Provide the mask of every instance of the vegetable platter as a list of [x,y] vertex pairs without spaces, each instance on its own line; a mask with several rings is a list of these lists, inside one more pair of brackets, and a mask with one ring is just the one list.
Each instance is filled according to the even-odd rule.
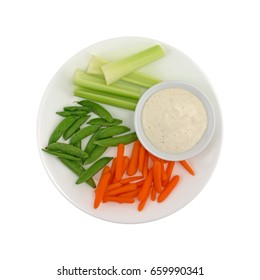
[[[222,133],[221,115],[217,99],[210,83],[205,75],[195,63],[183,53],[173,47],[166,44],[152,39],[137,37],[119,37],[100,42],[86,48],[72,57],[59,69],[50,82],[45,92],[39,109],[37,127],[37,138],[40,155],[46,171],[54,184],[58,189],[70,202],[83,211],[95,217],[108,221],[120,223],[141,223],[157,220],[172,214],[185,206],[197,196],[206,184],[212,174],[218,159],[221,145]],[[135,156],[139,158],[135,164],[140,166],[140,144],[135,134],[134,119],[134,109],[139,95],[144,93],[147,88],[158,82],[169,80],[176,80],[188,82],[203,90],[213,106],[216,116],[216,126],[212,141],[203,152],[185,162],[176,162],[168,167],[173,169],[171,188],[175,189],[169,195],[161,194],[162,190],[156,181],[162,174],[155,171],[166,162],[156,160],[150,155],[154,179],[154,185],[158,185],[158,193],[154,195],[154,199],[148,199],[141,205],[148,191],[137,192],[138,184],[150,176],[148,171],[144,179],[143,173],[138,169],[122,176],[123,162],[123,157],[127,157],[130,162],[135,149],[139,149]],[[104,68],[105,78],[97,74],[87,78],[87,69],[94,57],[99,58]],[[110,175],[105,175],[105,170],[111,170],[115,157],[122,161],[113,172],[120,178],[110,183],[110,192],[104,197],[104,189],[108,184]],[[113,187],[113,183],[121,185],[127,193],[136,192],[135,199],[124,199],[118,191],[117,187]],[[136,79],[137,83],[144,80],[148,81],[148,85],[136,85],[128,90],[127,79]],[[108,83],[112,87],[113,91],[119,94],[119,98],[110,95],[106,87]],[[93,144],[99,147],[91,157],[87,150]],[[133,65],[133,61],[142,62],[135,68],[139,70],[130,69]],[[121,91],[131,95],[129,100],[121,96]],[[93,92],[100,92],[97,100],[92,100]],[[91,138],[95,133],[99,134],[99,138],[95,139],[89,144]],[[146,65],[141,61],[144,56],[148,58]],[[137,54],[133,59],[121,61],[121,60]],[[69,115],[69,111],[81,111],[78,113]],[[162,171],[166,177],[167,165]],[[85,86],[94,88],[86,91]],[[120,60],[120,63],[109,63]],[[146,49],[148,53],[140,53]],[[143,74],[148,79],[142,79]],[[105,121],[106,125],[99,125]],[[193,170],[189,173],[189,166]],[[135,74],[127,73],[128,70]]]

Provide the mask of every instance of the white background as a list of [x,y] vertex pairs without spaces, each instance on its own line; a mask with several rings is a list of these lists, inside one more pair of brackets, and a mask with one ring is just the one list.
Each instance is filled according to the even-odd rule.
[[[1,137],[1,176],[0,211],[1,218],[0,245],[0,279],[112,279],[112,277],[64,277],[56,275],[56,270],[63,265],[69,267],[81,266],[90,268],[111,266],[148,269],[154,266],[203,266],[205,276],[177,277],[181,279],[259,279],[259,223],[260,203],[259,162],[260,148],[259,126],[260,106],[259,77],[260,53],[259,30],[260,22],[258,1],[165,1],[140,0],[124,1],[115,0],[105,1],[0,1],[0,17]],[[223,144],[220,158],[214,173],[204,190],[187,206],[173,215],[155,222],[136,225],[115,224],[96,219],[79,210],[67,201],[55,188],[46,173],[40,159],[36,138],[36,126],[38,109],[44,92],[50,80],[63,63],[80,50],[99,41],[119,36],[140,36],[156,39],[171,45],[185,53],[199,65],[209,78],[217,94],[221,107],[224,127],[223,132]],[[139,277],[125,277],[125,279],[152,279],[147,274]]]

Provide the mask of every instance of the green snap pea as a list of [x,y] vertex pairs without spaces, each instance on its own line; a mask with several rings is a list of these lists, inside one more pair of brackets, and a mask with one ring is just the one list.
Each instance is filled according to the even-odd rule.
[[[74,144],[72,145],[80,149],[82,149],[82,141],[80,141]],[[87,152],[87,154],[88,154],[88,153]]]
[[89,156],[84,163],[84,165],[90,164],[96,161],[107,149],[107,147],[100,146],[96,146],[96,148],[91,152]]
[[65,140],[69,139],[80,127],[83,124],[90,118],[90,115],[86,115],[86,116],[81,117],[74,122],[68,129],[64,132],[63,137]]
[[100,128],[101,127],[97,125],[93,126],[91,125],[86,127],[85,127],[81,129],[77,132],[73,134],[73,135],[70,139],[70,144],[74,144],[78,142],[92,134]]
[[109,127],[105,128],[101,131],[99,132],[97,137],[100,139],[108,138],[119,134],[123,134],[122,133],[130,131],[130,128],[129,128],[125,126],[112,126],[114,127]]
[[112,116],[105,108],[98,104],[89,100],[83,100],[78,102],[78,104],[82,105],[84,107],[91,109],[91,111],[101,118],[109,122],[111,122],[113,121],[113,117]]
[[[66,166],[73,172],[78,176],[80,176],[82,173],[86,171],[81,165],[79,162],[74,161],[62,158],[60,158],[61,162]],[[92,188],[96,188],[96,185],[94,180],[92,179],[94,178],[91,178],[86,181],[87,185],[88,183]]]
[[99,139],[97,138],[99,131],[103,130],[101,129],[100,129],[95,132],[93,134],[90,138],[84,150],[85,152],[89,154],[95,149],[97,145],[93,143]]
[[87,112],[85,111],[63,111],[59,112],[56,112],[57,115],[58,113],[58,115],[63,117],[74,116],[80,117],[81,116],[86,116]]
[[121,136],[108,138],[96,141],[94,143],[101,146],[108,147],[113,146],[117,146],[121,143],[122,144],[128,144],[133,142],[137,140],[138,139],[136,133],[134,132],[132,133],[131,133],[124,135]]
[[79,111],[87,113],[90,113],[91,111],[91,110],[85,107],[81,106],[67,106],[62,109],[65,111],[74,112]]
[[56,151],[61,152],[78,157],[82,158],[84,159],[88,157],[88,154],[83,151],[77,147],[74,146],[66,143],[56,142],[48,145],[46,149],[52,151]]
[[98,160],[89,167],[86,171],[81,174],[76,182],[76,184],[80,184],[87,180],[91,178],[96,174],[106,165],[114,158],[112,157],[104,157]]
[[54,130],[51,135],[49,139],[48,144],[54,143],[55,142],[59,140],[59,139],[63,134],[78,118],[78,116],[68,116],[59,123]]
[[88,123],[88,124],[95,125],[106,126],[104,127],[110,126],[114,126],[118,125],[122,123],[122,120],[118,119],[113,119],[113,121],[111,122],[105,121],[104,119],[100,118],[95,118],[91,119]]
[[57,151],[54,151],[46,149],[41,149],[45,152],[56,156],[62,158],[68,159],[69,160],[80,161],[83,159],[72,155],[71,155]]

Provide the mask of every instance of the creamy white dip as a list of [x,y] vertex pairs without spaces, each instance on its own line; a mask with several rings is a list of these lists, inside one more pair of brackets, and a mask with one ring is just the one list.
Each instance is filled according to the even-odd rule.
[[142,124],[145,135],[155,147],[162,151],[172,153],[182,153],[194,147],[201,139],[207,127],[207,114],[203,103],[193,94],[186,90],[178,88],[169,88],[167,89],[160,90],[151,96],[145,104],[142,113]]

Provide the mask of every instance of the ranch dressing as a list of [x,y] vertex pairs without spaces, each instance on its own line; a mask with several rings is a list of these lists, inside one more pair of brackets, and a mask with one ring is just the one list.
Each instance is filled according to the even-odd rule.
[[145,104],[142,113],[142,124],[145,135],[155,147],[162,151],[172,153],[182,153],[194,147],[201,139],[207,127],[207,114],[204,105],[197,97],[186,90],[178,88],[168,88],[166,89],[160,90],[151,96]]

